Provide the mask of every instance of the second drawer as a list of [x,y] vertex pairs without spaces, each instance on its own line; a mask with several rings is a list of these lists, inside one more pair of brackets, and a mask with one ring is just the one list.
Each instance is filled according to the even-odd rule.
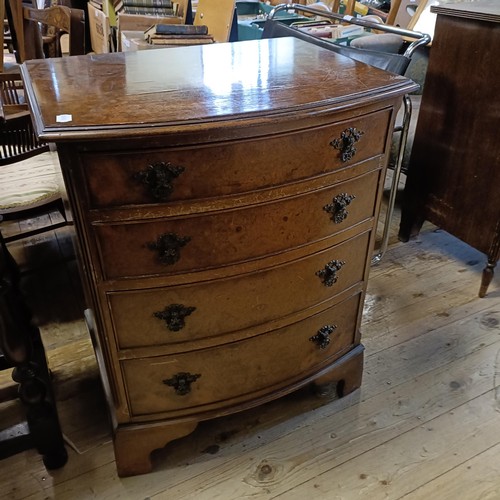
[[[317,190],[298,196],[290,197],[259,205],[250,205],[243,208],[204,213],[189,216],[160,219],[131,221],[127,223],[99,223],[94,226],[98,243],[104,279],[175,274],[212,268],[264,257],[321,240],[374,216],[376,205],[376,195],[380,172],[376,170],[326,189]],[[331,206],[330,212],[324,209]]]

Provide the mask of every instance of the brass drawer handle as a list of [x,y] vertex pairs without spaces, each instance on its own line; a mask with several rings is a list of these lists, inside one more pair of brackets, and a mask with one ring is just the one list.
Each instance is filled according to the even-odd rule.
[[170,331],[176,332],[184,328],[185,324],[185,318],[191,314],[192,312],[196,310],[196,307],[188,306],[187,307],[182,304],[172,304],[165,307],[163,311],[158,311],[153,313],[153,316],[159,319],[164,320],[167,327]]
[[323,269],[316,272],[316,275],[321,279],[323,284],[329,287],[336,283],[338,279],[338,271],[345,265],[345,261],[336,260],[332,260],[325,265]]
[[187,395],[191,390],[191,384],[201,377],[201,374],[192,374],[188,372],[179,372],[171,378],[163,380],[163,383],[169,386],[174,388],[177,395]]
[[335,325],[325,325],[319,329],[315,335],[308,339],[313,342],[321,349],[325,349],[329,345],[331,340],[330,336],[334,331],[338,327]]
[[138,182],[144,185],[152,199],[162,202],[167,201],[172,192],[174,187],[172,181],[180,175],[185,169],[184,167],[174,165],[169,162],[157,162],[149,165],[145,169],[134,174],[133,178]]
[[183,237],[176,235],[178,234],[168,232],[160,235],[155,242],[151,242],[147,244],[148,248],[158,252],[158,256],[161,263],[167,265],[174,265],[180,258],[180,249],[186,245],[191,239],[189,236]]
[[342,162],[345,162],[352,159],[356,153],[355,143],[359,141],[364,132],[358,130],[354,127],[350,127],[342,132],[340,138],[332,140],[330,143],[331,146],[340,151],[340,155]]
[[350,204],[355,198],[355,195],[350,195],[346,193],[341,193],[333,198],[332,203],[325,205],[322,209],[331,215],[331,219],[334,223],[338,224],[342,222],[347,218],[348,214],[347,208]]

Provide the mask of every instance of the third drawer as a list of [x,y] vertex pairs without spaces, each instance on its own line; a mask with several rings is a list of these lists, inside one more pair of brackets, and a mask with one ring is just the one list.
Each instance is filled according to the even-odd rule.
[[[376,194],[381,170],[376,170],[339,184],[295,196],[260,204],[251,204],[245,207],[180,217],[161,218],[112,223],[94,224],[104,279],[131,278],[142,276],[167,275],[210,269],[264,257],[323,240],[341,231],[374,217],[376,208]],[[329,205],[332,211],[325,210]]]

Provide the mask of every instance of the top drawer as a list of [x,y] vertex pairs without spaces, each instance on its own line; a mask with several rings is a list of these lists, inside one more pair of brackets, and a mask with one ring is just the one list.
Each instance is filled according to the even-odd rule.
[[[138,151],[103,152],[83,153],[81,157],[90,208],[102,208],[216,197],[280,185],[317,175],[359,162],[383,153],[391,116],[391,109],[385,109],[346,121],[272,137],[231,143]],[[363,134],[353,144],[352,157],[348,154],[342,157],[349,147],[350,127]],[[336,149],[331,143],[336,140],[339,145],[344,149]],[[341,139],[344,132],[346,139]]]

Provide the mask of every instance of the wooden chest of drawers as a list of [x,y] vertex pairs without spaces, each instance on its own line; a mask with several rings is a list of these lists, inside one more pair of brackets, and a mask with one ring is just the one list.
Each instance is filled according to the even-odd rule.
[[409,80],[368,67],[296,39],[278,39],[27,63],[22,70],[39,136],[57,143],[78,236],[81,269],[89,308],[85,313],[95,345],[113,421],[115,452],[120,476],[150,471],[150,452],[192,431],[199,421],[248,408],[280,396],[311,382],[317,385],[336,383],[339,395],[347,394],[361,384],[363,353],[359,329],[388,150],[395,113],[404,94],[414,88]]

